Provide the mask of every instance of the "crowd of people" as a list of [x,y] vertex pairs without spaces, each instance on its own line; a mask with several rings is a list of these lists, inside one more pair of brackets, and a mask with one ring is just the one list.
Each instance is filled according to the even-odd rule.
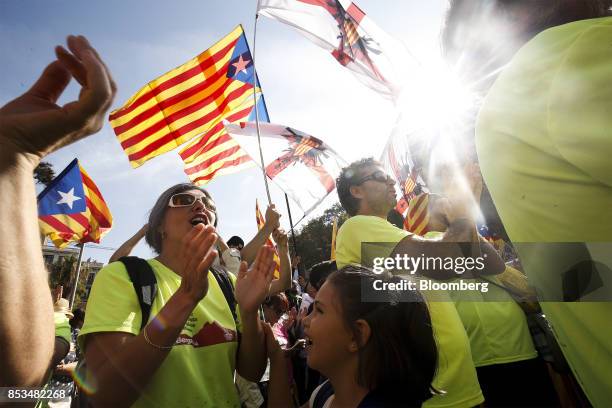
[[[281,407],[341,407],[608,406],[612,396],[609,368],[612,364],[610,304],[577,297],[586,302],[550,302],[568,264],[576,250],[561,254],[540,248],[535,262],[531,251],[518,249],[527,275],[506,264],[493,246],[479,235],[473,215],[473,204],[480,201],[482,181],[473,164],[430,171],[425,177],[440,177],[427,201],[428,234],[419,236],[387,221],[397,201],[394,180],[374,158],[361,159],[344,168],[336,182],[338,198],[348,217],[337,233],[335,261],[324,262],[296,272],[285,231],[280,228],[280,214],[272,204],[267,208],[264,225],[248,243],[235,236],[226,241],[217,234],[217,205],[206,189],[186,182],[169,187],[153,204],[147,224],[121,246],[95,278],[85,310],[72,310],[61,294],[52,299],[40,249],[32,171],[44,156],[100,130],[117,88],[106,65],[85,37],[71,35],[31,89],[0,109],[0,249],[0,285],[4,290],[0,302],[0,387],[49,387],[73,398],[38,401],[40,406]],[[612,34],[611,2],[604,0],[544,2],[451,0],[443,35],[445,57],[477,79],[484,60],[494,73],[478,84],[485,99],[472,129],[478,163],[510,240],[518,242],[609,242],[612,232],[612,174],[608,159],[612,144],[609,129],[612,82],[608,80],[609,39]],[[388,267],[380,274],[371,271],[372,259],[399,255],[483,260],[482,268],[458,274],[441,267],[406,275]],[[550,334],[547,345],[561,350],[547,361],[524,305],[517,302],[514,290],[505,285],[509,276],[521,276],[536,286]],[[489,284],[490,291],[464,295],[442,290],[387,290],[368,298],[376,280],[390,285],[425,280],[450,282],[459,279]],[[55,104],[72,77],[82,86],[78,100],[59,106]],[[129,255],[142,237],[157,256],[145,260]],[[273,235],[280,265],[278,278],[274,278],[274,250],[265,243]],[[504,47],[490,37],[493,29],[508,43]]]

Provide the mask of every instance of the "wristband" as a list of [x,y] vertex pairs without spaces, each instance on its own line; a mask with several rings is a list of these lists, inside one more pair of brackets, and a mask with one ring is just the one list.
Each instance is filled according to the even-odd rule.
[[153,343],[148,337],[146,329],[147,329],[148,325],[144,327],[143,331],[143,335],[146,342],[151,346],[160,350],[169,350],[173,348],[173,345],[167,346],[160,346]]

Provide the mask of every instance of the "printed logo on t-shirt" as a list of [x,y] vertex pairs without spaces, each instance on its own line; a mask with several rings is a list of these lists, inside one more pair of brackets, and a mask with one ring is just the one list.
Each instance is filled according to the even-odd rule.
[[236,331],[221,326],[218,322],[214,321],[214,322],[205,324],[199,332],[192,337],[182,333],[176,340],[175,345],[191,345],[194,347],[201,347],[230,342],[237,341],[237,336]]

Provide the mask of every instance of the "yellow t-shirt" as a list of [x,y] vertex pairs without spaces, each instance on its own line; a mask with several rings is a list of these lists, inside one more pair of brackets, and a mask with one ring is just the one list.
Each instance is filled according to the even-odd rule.
[[[487,292],[477,291],[449,291],[449,295],[455,304],[458,313],[469,338],[471,351],[474,364],[477,367],[521,361],[536,358],[537,354],[529,330],[524,312],[507,291],[488,282]],[[490,276],[485,279],[473,279],[477,282],[493,281],[499,285],[500,283],[495,276]],[[424,237],[431,238],[439,236],[442,232],[428,232]]]
[[[424,403],[422,407],[473,407],[483,402],[484,398],[480,389],[470,350],[469,341],[454,304],[450,301],[446,302],[437,301],[428,303],[434,334],[438,346],[439,360],[436,374],[432,385],[437,389],[446,391],[446,395],[436,395]],[[339,230],[337,237],[336,261],[339,268],[351,264],[362,264],[361,243],[366,242],[397,243],[410,234],[409,232],[399,229],[380,217],[358,215],[348,219]],[[376,256],[388,256],[394,248],[394,245],[381,245]],[[426,298],[428,294],[422,293]],[[365,256],[370,257],[370,253]]]
[[[612,268],[610,243],[612,239],[612,78],[612,17],[579,21],[543,31],[521,48],[497,79],[488,94],[480,111],[476,131],[476,142],[480,165],[486,182],[509,237],[515,243],[528,278],[544,300],[561,299],[563,273],[586,255]],[[602,285],[576,303],[540,302],[568,361],[591,403],[597,407],[609,406],[612,393],[612,344],[611,303],[591,300],[612,299],[612,275],[601,273]],[[553,248],[547,243],[588,242],[586,246],[577,245],[574,249]]]
[[[152,377],[133,407],[239,407],[240,403],[233,381],[237,348],[237,328],[228,304],[215,278],[208,273],[209,287],[207,295],[195,307],[171,351]],[[79,336],[80,343],[89,334],[99,332],[123,332],[139,335],[142,316],[135,290],[123,263],[116,261],[103,268],[96,276],[87,305],[85,321]],[[156,260],[151,258],[148,262],[153,268],[157,281],[158,291],[151,310],[150,320],[154,317],[179,287],[182,278]]]
[[72,340],[71,333],[71,329],[68,317],[64,313],[60,312],[54,312],[55,337],[60,337],[65,340],[69,345]]

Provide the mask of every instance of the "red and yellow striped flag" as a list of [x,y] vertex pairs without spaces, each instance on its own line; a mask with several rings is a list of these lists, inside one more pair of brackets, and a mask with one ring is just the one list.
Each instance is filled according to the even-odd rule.
[[[210,131],[191,143],[179,153],[185,164],[185,172],[193,183],[197,185],[202,185],[211,181],[214,177],[232,173],[254,166],[251,156],[241,148],[239,144],[227,133],[223,122],[236,123],[248,120],[255,120],[254,98],[251,96],[242,101],[242,105],[236,105],[232,111],[220,122],[213,127]],[[257,113],[260,121],[269,122],[265,101],[262,94],[258,92]]]
[[428,232],[429,216],[428,203],[429,205],[429,193],[422,193],[411,199],[409,203],[408,210],[404,225],[405,229],[417,235],[423,235]]
[[[274,279],[279,279],[280,275],[280,260],[276,246],[271,236],[267,236],[266,245],[274,248],[274,260],[275,264],[274,275]],[[258,201],[256,198],[256,218],[258,230],[262,230],[265,220],[261,213],[259,208]]]
[[172,150],[197,136],[219,130],[223,119],[235,113],[237,108],[248,98],[253,99],[253,81],[254,69],[242,27],[238,26],[233,31],[210,48],[188,62],[150,82],[127,101],[125,105],[111,113],[109,120],[132,166],[137,167],[154,157]]
[[73,242],[81,243],[90,242],[100,243],[100,239],[112,228],[112,215],[99,190],[83,168],[79,164],[76,158],[38,195],[38,206],[39,224],[42,234],[48,236],[59,249]]

